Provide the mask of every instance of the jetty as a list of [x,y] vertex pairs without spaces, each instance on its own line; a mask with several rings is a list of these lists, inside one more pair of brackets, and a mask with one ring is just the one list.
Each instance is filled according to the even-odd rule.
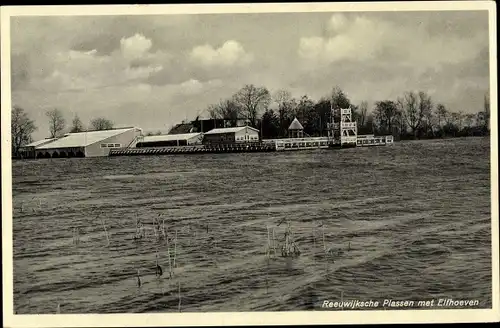
[[393,144],[393,136],[357,135],[357,122],[352,121],[352,115],[350,107],[345,109],[332,109],[331,120],[328,124],[328,136],[320,137],[304,136],[304,129],[301,123],[295,117],[288,129],[289,138],[273,139],[265,139],[261,140],[257,129],[247,126],[224,128],[215,128],[205,133],[194,133],[178,135],[169,135],[144,138],[134,147],[111,149],[108,156],[126,156],[184,154],[221,153],[265,152],[311,150],[318,149],[343,148],[379,146],[385,146]]
[[108,156],[123,156],[156,155],[181,154],[190,154],[213,153],[231,153],[254,152],[269,152],[277,150],[272,144],[256,143],[250,144],[235,144],[203,145],[181,146],[159,147],[132,148],[126,149],[111,149]]

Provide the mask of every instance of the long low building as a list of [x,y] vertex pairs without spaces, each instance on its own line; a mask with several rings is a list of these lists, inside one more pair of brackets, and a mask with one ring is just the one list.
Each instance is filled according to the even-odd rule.
[[43,145],[53,141],[57,139],[54,138],[45,138],[47,139],[38,140],[30,143],[24,146],[19,149],[19,154],[21,158],[35,158],[36,156],[36,151],[37,147],[41,147]]
[[253,127],[245,126],[238,127],[224,128],[213,129],[209,131],[204,134],[203,143],[206,144],[217,144],[236,143],[240,143],[259,142],[259,131]]
[[181,146],[202,144],[203,137],[203,133],[186,133],[182,134],[173,134],[150,136],[144,136],[141,141],[137,143],[136,148],[150,147],[158,147]]
[[121,148],[134,147],[142,135],[142,129],[134,127],[128,128],[121,128],[108,130],[80,132],[76,133],[69,133],[59,138],[50,139],[47,143],[40,141],[33,143],[32,154],[35,158],[81,157],[92,157],[107,156],[112,148]]

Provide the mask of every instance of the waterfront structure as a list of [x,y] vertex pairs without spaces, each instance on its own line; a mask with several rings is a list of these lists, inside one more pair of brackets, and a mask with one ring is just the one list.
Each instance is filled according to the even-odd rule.
[[306,138],[298,138],[276,139],[271,139],[263,140],[263,144],[271,144],[276,151],[289,150],[297,150],[320,149],[325,149],[330,147],[329,139],[326,137],[308,137]]
[[69,133],[60,138],[56,138],[50,141],[34,147],[34,158],[40,158],[76,157],[89,157],[108,156],[110,149],[135,147],[136,143],[142,138],[142,130],[135,127],[128,127],[108,130],[92,131],[73,133]]
[[150,136],[145,136],[139,140],[136,146],[137,148],[150,147],[161,147],[180,146],[184,146],[202,144],[203,137],[203,133],[186,133],[182,134],[173,134]]
[[36,154],[35,149],[36,151],[36,148],[55,140],[55,138],[45,138],[47,139],[38,140],[30,143],[24,146],[19,149],[19,156],[22,158],[35,158]]
[[372,134],[370,135],[357,135],[357,146],[360,147],[374,146],[383,145],[392,145],[394,140],[392,135],[384,136],[376,136]]
[[205,133],[203,139],[203,144],[221,144],[244,143],[259,143],[259,131],[253,127],[245,126],[240,127],[224,128],[219,128],[213,129]]
[[291,138],[303,138],[304,136],[304,129],[302,125],[298,120],[296,117],[295,117],[288,129],[290,139]]
[[338,145],[341,147],[355,147],[357,144],[357,124],[352,118],[352,113],[351,108],[334,108],[332,105],[331,110],[331,120],[327,125],[328,133],[328,137],[332,145]]

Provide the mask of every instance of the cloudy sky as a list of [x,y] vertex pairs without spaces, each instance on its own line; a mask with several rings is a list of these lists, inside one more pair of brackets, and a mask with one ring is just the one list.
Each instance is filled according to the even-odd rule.
[[86,123],[95,116],[104,116],[114,121],[117,126],[139,126],[146,131],[163,130],[187,118],[192,119],[210,104],[230,96],[245,84],[265,86],[272,92],[283,87],[299,98],[304,93],[316,100],[328,94],[334,85],[341,87],[356,105],[365,99],[371,107],[376,100],[394,99],[406,91],[419,90],[428,92],[436,102],[442,102],[454,111],[475,112],[481,109],[489,81],[488,16],[487,11],[465,12],[394,12],[227,14],[145,16],[11,17],[12,89],[12,101],[26,110],[39,127],[34,139],[46,137],[49,132],[45,110],[56,107],[62,109],[69,123],[76,113]]

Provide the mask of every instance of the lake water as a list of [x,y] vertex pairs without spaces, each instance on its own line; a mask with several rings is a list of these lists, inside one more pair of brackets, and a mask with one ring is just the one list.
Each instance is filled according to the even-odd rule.
[[[117,313],[195,311],[271,311],[319,309],[324,300],[426,300],[442,298],[479,300],[478,308],[491,308],[492,287],[489,141],[486,137],[428,141],[400,142],[388,147],[245,154],[211,154],[14,161],[13,166],[14,308],[17,314],[56,313],[59,304],[60,313]],[[292,259],[281,257],[281,249],[287,224],[282,220],[288,220],[301,255]],[[153,221],[156,217],[164,223],[169,242],[154,236]],[[143,222],[147,236],[139,241],[134,241],[137,219]],[[271,258],[267,260],[268,228],[271,242],[274,228],[276,251],[271,246]],[[155,277],[156,253],[164,274],[160,277]],[[176,259],[172,279],[169,278],[169,254],[173,262],[174,251]],[[80,243],[73,243],[73,228],[80,228]],[[334,250],[328,257],[323,249]],[[139,269],[141,286],[136,282]],[[108,230],[109,246],[103,226]]]

